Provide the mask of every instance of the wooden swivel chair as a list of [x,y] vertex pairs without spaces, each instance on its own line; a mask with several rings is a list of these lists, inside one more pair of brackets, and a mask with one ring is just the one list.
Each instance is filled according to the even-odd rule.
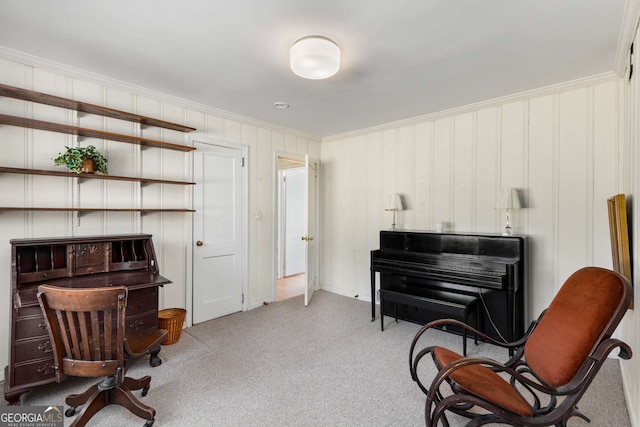
[[43,310],[52,342],[56,372],[56,381],[61,382],[68,376],[91,377],[104,377],[102,381],[94,385],[82,394],[71,395],[66,398],[66,404],[71,407],[64,413],[68,416],[74,416],[77,406],[85,405],[71,426],[84,426],[91,417],[103,407],[110,404],[117,404],[123,406],[136,415],[146,419],[145,427],[150,427],[154,424],[155,410],[139,401],[130,391],[142,389],[142,396],[147,394],[151,378],[147,376],[137,380],[125,376],[127,360],[141,357],[149,353],[151,348],[158,348],[168,331],[163,330],[147,330],[125,331],[125,311],[127,300],[127,287],[93,288],[60,288],[42,284],[38,289],[38,300]]
[[[568,278],[548,308],[532,325],[521,340],[507,344],[501,343],[457,321],[436,321],[424,326],[415,336],[410,349],[410,369],[412,377],[427,396],[425,412],[426,426],[437,426],[439,421],[449,427],[445,412],[450,411],[471,419],[466,426],[478,426],[490,423],[498,423],[519,426],[565,426],[569,418],[577,416],[589,422],[588,418],[578,410],[577,404],[589,386],[610,352],[618,348],[621,359],[630,359],[633,353],[627,344],[611,337],[629,306],[633,289],[628,280],[613,271],[595,267],[589,267],[578,270]],[[489,359],[462,356],[442,347],[432,346],[415,353],[418,341],[427,329],[445,324],[452,324],[467,328],[489,342],[516,351],[505,365]],[[418,371],[419,361],[430,353],[438,371],[430,386],[426,387],[419,378]]]

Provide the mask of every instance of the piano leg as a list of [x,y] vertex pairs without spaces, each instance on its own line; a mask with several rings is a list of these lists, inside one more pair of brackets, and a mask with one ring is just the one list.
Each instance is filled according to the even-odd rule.
[[380,311],[381,327],[381,331],[384,331],[384,320],[383,301],[383,295],[381,291],[380,296]]
[[[382,294],[381,292],[380,299],[380,309],[381,327],[381,331],[384,331],[384,324],[383,305]],[[393,302],[394,308],[394,312],[395,322],[398,323],[398,304],[395,302]]]
[[375,321],[375,271],[371,269],[371,309],[372,315],[371,322]]
[[467,352],[467,330],[465,329],[463,329],[463,356],[465,356],[466,358]]

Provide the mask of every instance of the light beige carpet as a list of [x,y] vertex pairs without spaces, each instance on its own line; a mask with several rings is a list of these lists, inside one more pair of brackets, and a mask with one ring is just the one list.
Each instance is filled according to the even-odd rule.
[[[309,307],[305,308],[300,297],[206,322],[184,330],[178,344],[164,346],[160,354],[164,364],[156,368],[149,367],[148,358],[138,361],[128,372],[128,376],[137,377],[149,374],[152,378],[150,393],[140,400],[156,409],[156,426],[424,426],[424,396],[410,377],[408,367],[408,347],[420,325],[385,318],[385,331],[381,333],[379,320],[370,323],[370,303],[319,291],[314,296]],[[570,426],[617,427],[630,426],[622,390],[618,361],[613,359],[607,362],[579,407],[592,419],[591,425],[574,417]],[[41,387],[23,397],[23,405],[63,405],[66,394],[82,392],[94,381],[72,378],[62,384],[53,384]],[[145,421],[116,406],[110,406],[94,416],[88,426],[142,426]],[[434,342],[461,351],[461,337],[434,330],[428,337]],[[507,354],[485,344],[476,346],[469,340],[469,355],[480,354],[506,361]],[[461,418],[451,418],[453,425],[464,425]]]

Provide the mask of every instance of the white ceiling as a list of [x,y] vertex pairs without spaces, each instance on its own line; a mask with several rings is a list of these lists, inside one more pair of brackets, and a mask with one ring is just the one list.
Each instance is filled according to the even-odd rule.
[[[626,0],[104,0],[0,0],[0,45],[29,54],[235,113],[321,136],[327,136],[425,114],[613,70]],[[342,48],[342,67],[336,76],[324,81],[304,80],[288,69],[288,48],[300,37],[319,33],[332,39]],[[272,107],[277,100],[292,105],[283,111]]]

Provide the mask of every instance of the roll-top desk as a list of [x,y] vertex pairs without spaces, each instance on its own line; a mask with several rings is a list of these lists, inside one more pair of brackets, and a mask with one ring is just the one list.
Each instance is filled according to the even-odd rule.
[[[55,381],[53,351],[44,319],[36,297],[38,285],[46,283],[50,285],[73,288],[88,287],[104,287],[125,285],[128,289],[128,301],[126,313],[126,327],[133,329],[150,329],[158,327],[158,287],[172,282],[160,275],[151,236],[147,234],[119,235],[36,239],[11,239],[11,325],[9,349],[9,364],[5,369],[4,397],[11,404],[17,403],[21,395],[34,387]],[[159,347],[151,352],[150,365],[155,366],[160,364]]]

